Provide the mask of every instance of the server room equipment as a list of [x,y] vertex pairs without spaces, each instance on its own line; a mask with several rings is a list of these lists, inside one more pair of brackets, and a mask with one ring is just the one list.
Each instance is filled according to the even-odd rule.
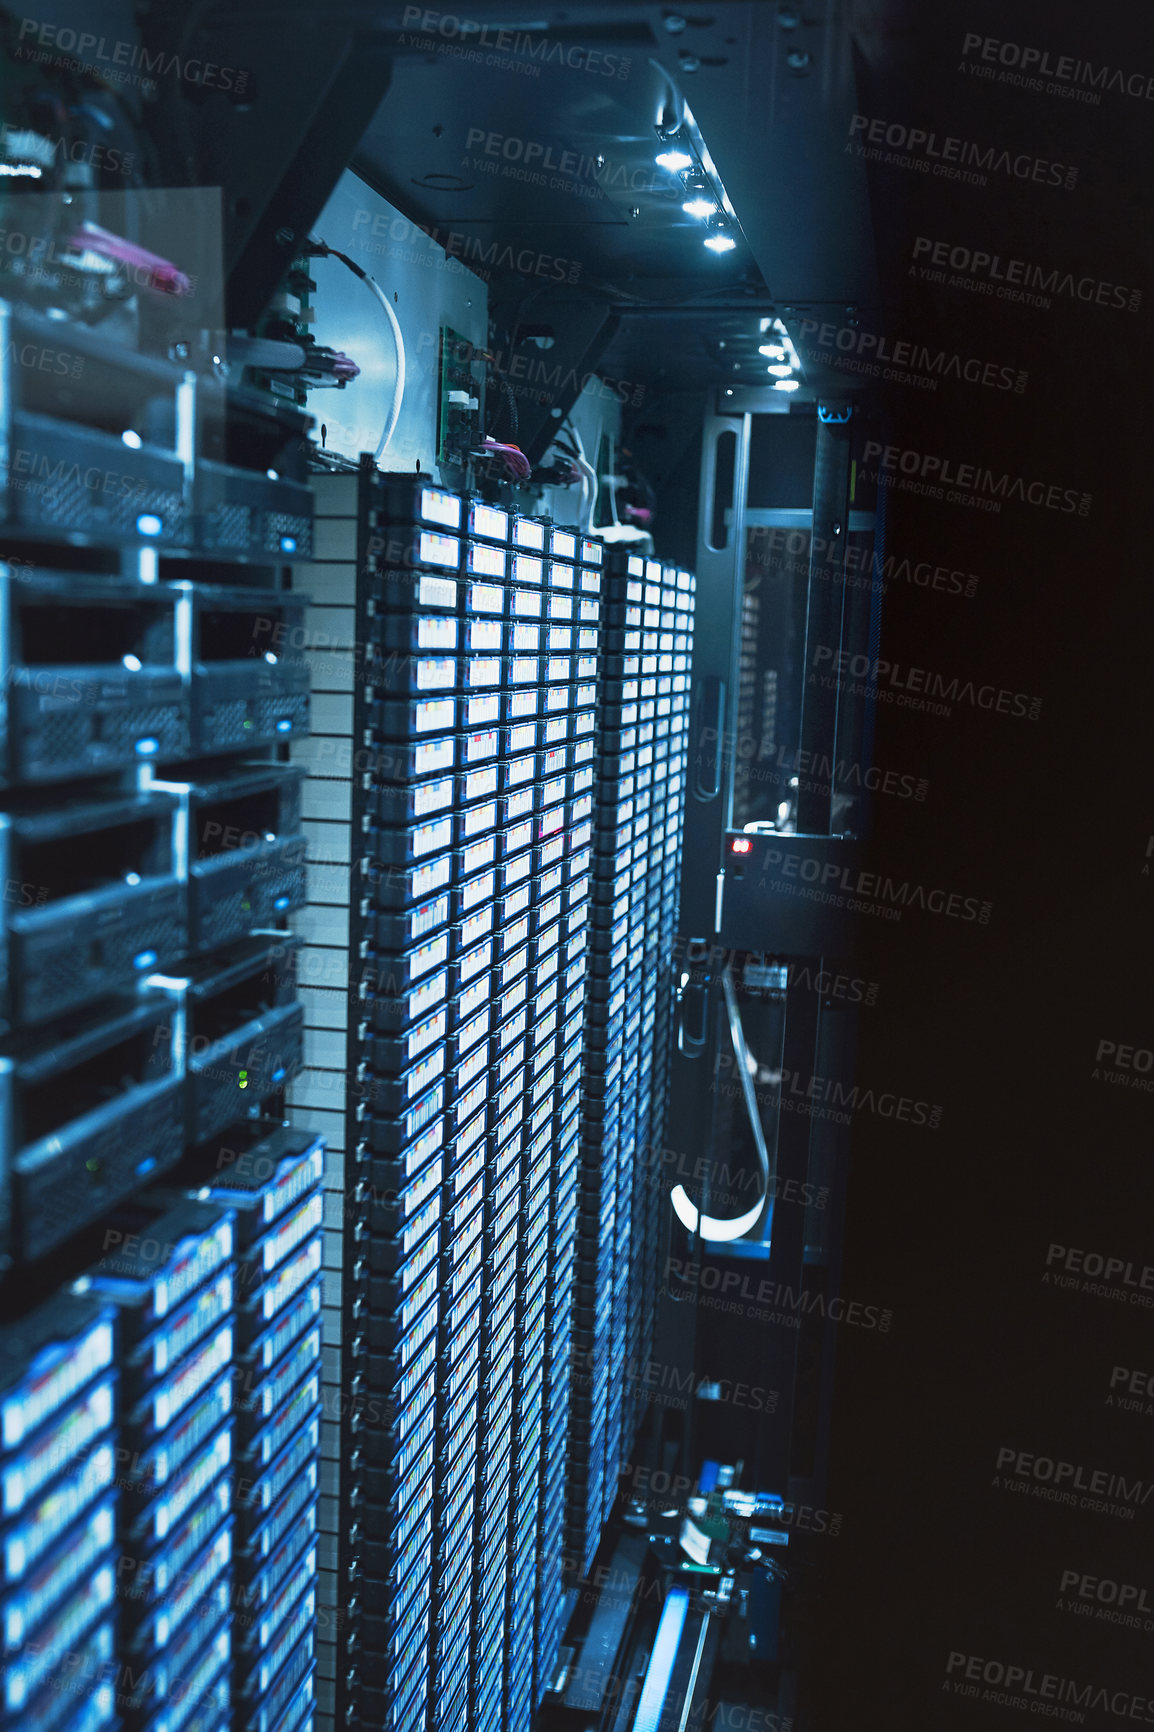
[[344,1553],[364,1619],[353,1688],[359,1718],[409,1728],[429,1713],[446,1728],[470,1714],[525,1725],[552,1678],[559,1636],[578,1119],[586,971],[601,548],[591,544],[586,572],[571,534],[402,475],[380,477],[367,467],[360,476],[365,618],[371,643],[362,713],[373,748],[358,806],[372,864],[361,914],[364,1016],[355,1129],[367,1232],[351,1241],[348,1371],[353,1389],[384,1405],[392,1423],[375,1433],[350,1414],[351,1463],[361,1517]]
[[[1,313],[5,455],[2,477],[5,519],[11,534],[50,541],[124,547],[187,547],[191,539],[192,446],[195,438],[196,373],[166,359],[134,351],[72,321],[67,324],[14,302],[1,302]],[[21,363],[20,354],[29,348],[35,357],[51,357],[49,365]]]
[[235,1435],[231,1701],[234,1721],[256,1732],[311,1725],[317,1609],[316,1584],[320,1482],[321,1258],[323,1142],[277,1127],[239,1150],[221,1150],[212,1180],[198,1192],[234,1212],[237,1242],[237,1294],[233,1397]]
[[[5,1670],[3,1724],[59,1732],[119,1727],[139,1732],[297,1731],[309,1724],[316,1599],[304,1588],[319,1485],[320,1214],[321,1145],[283,1130],[283,1100],[303,1054],[289,915],[306,897],[300,771],[286,762],[286,742],[309,734],[309,672],[301,660],[306,594],[291,588],[292,564],[312,557],[312,496],[306,481],[308,415],[247,390],[223,369],[223,333],[212,305],[210,199],[55,184],[51,140],[37,128],[103,125],[124,143],[125,113],[46,68],[15,74],[28,130],[5,129],[5,168],[54,184],[27,201],[5,199],[7,233],[35,237],[41,266],[7,268],[0,317],[0,480],[0,861],[6,886],[0,923],[0,1178],[6,1275],[0,1278]],[[271,1172],[248,1190],[220,1165],[260,1142],[274,1150]],[[166,226],[186,269],[140,244]]]
[[96,1729],[117,1725],[115,1642],[117,1469],[115,1419],[118,1381],[115,1309],[101,1300],[62,1293],[26,1314],[19,1325],[6,1328],[0,1351],[0,1544],[2,1560],[0,1599],[4,1644],[3,1725],[51,1731],[68,1724]]
[[[738,119],[748,75],[790,132],[782,162],[813,162],[829,143],[818,83],[778,47],[795,28],[828,43],[833,28],[721,0],[705,17],[576,0],[571,19],[544,20],[523,0],[453,24],[398,4],[221,16],[162,1],[108,29],[138,73],[181,59],[144,94],[15,38],[4,47],[14,113],[0,145],[5,218],[36,241],[37,267],[9,247],[0,255],[0,1129],[0,1221],[7,1722],[48,1732],[621,1732],[689,1722],[738,1697],[790,1712],[786,1575],[794,1398],[730,1449],[710,1400],[731,1343],[686,1298],[723,1259],[835,1269],[838,1236],[774,1216],[774,1185],[840,1180],[844,1158],[783,1119],[760,1076],[720,1105],[708,1094],[720,1051],[773,1072],[819,1033],[848,1075],[853,1035],[806,1000],[806,972],[838,939],[761,892],[767,851],[839,846],[866,815],[832,773],[815,795],[781,751],[869,759],[869,718],[833,693],[803,702],[796,677],[815,641],[876,648],[878,595],[846,584],[840,549],[880,523],[853,466],[861,393],[822,388],[776,277],[856,319],[873,295],[862,164],[825,155],[832,221],[794,235],[791,177],[753,174]],[[710,1164],[726,1139],[762,1165],[756,1229],[721,1247],[700,1230],[725,1204]],[[787,586],[758,540],[804,517],[810,546]],[[64,1645],[93,1683],[83,1699],[57,1688]],[[690,1392],[679,1407],[652,1388],[654,1366]],[[479,68],[471,39],[497,22],[501,40]]]
[[227,1706],[233,1525],[230,1467],[233,1457],[232,1388],[235,1330],[234,1217],[219,1208],[191,1202],[160,1214],[126,1212],[107,1236],[115,1246],[76,1287],[116,1308],[120,1341],[117,1440],[118,1486],[116,1574],[118,1605],[117,1707],[127,1722],[152,1732],[174,1732],[202,1702],[219,1714]]
[[8,784],[56,782],[126,770],[148,762],[164,762],[190,755],[190,690],[177,662],[177,595],[171,588],[137,578],[43,570],[22,561],[0,567],[1,642],[6,648],[5,681],[8,692],[7,760],[3,777]]

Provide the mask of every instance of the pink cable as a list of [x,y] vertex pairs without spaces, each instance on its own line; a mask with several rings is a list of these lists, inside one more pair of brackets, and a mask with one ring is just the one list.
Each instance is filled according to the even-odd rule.
[[520,480],[527,479],[531,473],[531,463],[516,446],[495,441],[489,436],[485,436],[483,443],[486,452],[501,457],[514,477]]
[[179,296],[191,294],[192,280],[172,262],[148,251],[86,220],[70,238],[70,245],[77,250],[87,250],[126,266],[148,272],[148,286],[162,293]]

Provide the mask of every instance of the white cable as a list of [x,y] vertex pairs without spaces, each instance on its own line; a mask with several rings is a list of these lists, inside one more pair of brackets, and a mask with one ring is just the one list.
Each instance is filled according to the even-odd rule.
[[320,256],[336,257],[367,285],[381,304],[389,320],[395,347],[397,365],[391,405],[385,427],[374,453],[374,462],[379,462],[394,433],[399,418],[404,394],[406,374],[406,357],[402,332],[392,305],[378,283],[353,260],[338,249],[331,248],[319,238],[316,244],[322,249]]
[[[685,121],[685,103],[680,91],[672,76],[658,60],[649,57],[648,64],[659,72],[666,81],[672,100],[671,104],[674,114],[674,126],[666,130],[680,131]],[[664,119],[664,109],[659,116],[659,122]]]
[[597,474],[594,467],[583,457],[580,461],[583,472],[588,475],[591,491],[589,507],[585,527],[591,533],[597,504],[599,489]]
[[583,473],[589,477],[592,493],[585,527],[590,533],[592,530],[598,496],[598,480],[595,468],[588,461],[582,439],[574,422],[569,422],[578,454],[578,463]]
[[404,394],[406,374],[406,357],[402,332],[394,310],[387,296],[373,278],[366,273],[364,280],[376,296],[385,310],[391,326],[395,345],[397,366],[392,401],[387,422],[374,454],[374,461],[379,462],[392,437],[399,419]]

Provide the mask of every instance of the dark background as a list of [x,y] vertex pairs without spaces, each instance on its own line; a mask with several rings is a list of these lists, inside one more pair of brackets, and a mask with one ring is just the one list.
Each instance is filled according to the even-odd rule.
[[[937,1131],[858,1114],[852,1147],[842,1293],[894,1313],[887,1335],[845,1328],[839,1340],[828,1507],[844,1516],[837,1538],[814,1539],[802,1684],[806,1732],[1014,1726],[1006,1708],[952,1701],[940,1692],[951,1650],[1153,1695],[1147,1636],[1054,1610],[1064,1568],[1154,1589],[1154,1502],[1130,1523],[991,1488],[1000,1446],[1138,1477],[1154,1473],[1154,1420],[1105,1406],[1111,1366],[1154,1367],[1150,1313],[1041,1283],[1051,1240],[1135,1262],[1154,1261],[1149,1222],[1150,1096],[1093,1078],[1100,1040],[1152,1047],[1150,879],[1141,875],[1154,818],[1149,775],[1151,606],[1146,535],[1154,254],[1150,207],[1154,103],[1113,90],[1092,106],[960,73],[962,38],[973,32],[1154,77],[1154,35],[1147,6],[861,0],[831,30],[853,54],[862,113],[1078,167],[1073,192],[993,174],[983,189],[877,163],[865,171],[881,302],[862,313],[865,329],[1029,371],[1023,396],[945,380],[934,394],[893,388],[884,401],[891,443],[1093,495],[1086,519],[1009,501],[994,515],[891,490],[888,552],[980,575],[973,600],[894,583],[886,600],[881,651],[888,661],[1042,697],[1036,723],[957,704],[948,720],[879,703],[875,763],[930,780],[927,801],[875,800],[866,866],[993,903],[989,926],[923,919],[915,934],[879,921],[858,967],[882,992],[860,1024],[859,1079],[944,1107]],[[608,206],[470,205],[421,188],[421,179],[460,167],[462,132],[493,127],[582,148],[604,134],[626,159],[652,163],[652,143],[608,106],[641,81],[664,8],[592,0],[539,11],[570,38],[633,56],[630,85],[475,74],[457,101],[459,61],[437,61],[446,124],[435,139],[420,56],[394,48],[403,6],[287,4],[279,21],[261,6],[193,10],[218,58],[257,68],[247,109],[209,97],[174,128],[152,115],[163,181],[224,186],[234,308],[264,305],[285,211],[265,202],[293,147],[292,196],[318,209],[350,156],[413,218],[471,234],[501,231],[585,264],[581,290],[622,322],[600,365],[647,388],[630,430],[658,488],[661,553],[692,563],[696,426],[732,302],[735,331],[752,329],[739,267],[639,244],[626,216]],[[850,219],[866,209],[804,159],[814,140],[845,137],[846,113],[814,107],[811,136],[789,167],[758,155],[760,134],[720,164],[743,221],[772,236],[783,298],[809,262],[823,279],[864,246]],[[920,234],[1143,290],[1136,314],[1058,296],[1047,312],[922,282],[908,273],[912,240]],[[708,137],[710,96],[732,79],[755,105],[761,62],[703,73],[692,99]],[[345,54],[353,70],[340,121],[312,113],[313,83]],[[495,284],[505,335],[549,312],[524,283]],[[166,0],[142,11],[153,41],[183,42],[182,5]],[[661,299],[696,305],[697,320],[631,320],[621,309]],[[524,25],[524,0],[444,9]],[[776,0],[748,0],[771,37],[779,20]],[[369,57],[361,41],[387,13],[392,24]]]
[[[1099,107],[969,79],[957,70],[963,34],[973,31],[1133,71],[1152,59],[1148,17],[1139,9],[967,5],[906,10],[874,65],[860,65],[862,112],[1078,165],[1074,193],[1000,179],[979,190],[883,166],[871,167],[871,200],[889,332],[1030,370],[1023,397],[945,383],[935,395],[892,394],[892,442],[1093,493],[1088,519],[1006,502],[997,516],[893,492],[889,551],[981,574],[973,601],[895,585],[887,598],[882,651],[888,659],[1042,696],[1037,723],[956,707],[947,721],[879,704],[876,761],[930,776],[926,806],[875,801],[872,847],[878,867],[914,848],[924,880],[993,900],[988,928],[924,924],[915,946],[888,928],[874,963],[884,987],[878,1013],[862,1019],[861,1074],[907,1079],[908,1092],[945,1105],[937,1133],[860,1120],[851,1165],[844,1290],[895,1310],[886,1339],[844,1331],[836,1390],[831,1507],[846,1511],[842,1533],[823,1558],[806,1683],[820,1728],[1014,1725],[1012,1711],[939,1694],[952,1650],[1148,1694],[1149,1637],[1054,1611],[1063,1568],[1154,1588],[1154,1511],[1125,1522],[990,1487],[1001,1445],[1138,1477],[1149,1471],[1154,1421],[1104,1406],[1111,1365],[1154,1366],[1154,1336],[1147,1311],[1041,1284],[1052,1240],[1141,1262],[1149,1258],[1150,1098],[1092,1078],[1099,1039],[1151,1044],[1149,879],[1141,876],[1151,816],[1148,779],[1150,606],[1141,515],[1148,488],[1145,407],[1150,379],[1151,230],[1142,213],[1154,113],[1144,100],[1104,93]],[[905,274],[917,234],[1144,288],[1136,315],[1056,298],[1048,313],[921,283]]]

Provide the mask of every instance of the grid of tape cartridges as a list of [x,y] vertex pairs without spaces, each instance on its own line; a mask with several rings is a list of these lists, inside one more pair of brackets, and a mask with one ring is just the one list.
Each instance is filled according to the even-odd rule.
[[[7,1159],[0,1192],[0,1600],[5,1656],[0,1725],[25,1731],[300,1732],[309,1726],[312,1600],[297,1593],[310,1517],[302,1486],[315,1486],[320,1237],[319,1146],[279,1126],[283,1089],[301,1060],[301,1017],[285,915],[305,898],[299,773],[276,756],[309,722],[308,669],[292,651],[305,600],[288,589],[288,560],[311,557],[312,516],[302,414],[7,303],[0,306],[0,405],[8,483],[0,497],[0,647],[7,726],[0,738],[0,842],[6,890],[0,913],[0,1136]],[[62,376],[17,363],[24,347],[48,344],[69,363]]]
[[656,1317],[662,1190],[653,1153],[662,1146],[671,1032],[672,958],[676,929],[685,783],[695,581],[691,573],[618,550],[607,553],[597,742],[596,857],[588,1018],[587,1078],[582,1130],[580,1246],[572,1403],[571,1487],[565,1559],[575,1576],[587,1572],[617,1492],[618,1477],[645,1411],[642,1366],[651,1353]]
[[360,950],[367,960],[357,1147],[361,1228],[351,1248],[350,1454],[356,1530],[346,1547],[359,1609],[350,1701],[363,1728],[524,1730],[555,1672],[562,1625],[561,1570],[591,849],[601,548],[558,527],[423,485],[421,477],[367,477],[368,631],[364,709],[359,714],[375,752],[364,818],[370,873]]

